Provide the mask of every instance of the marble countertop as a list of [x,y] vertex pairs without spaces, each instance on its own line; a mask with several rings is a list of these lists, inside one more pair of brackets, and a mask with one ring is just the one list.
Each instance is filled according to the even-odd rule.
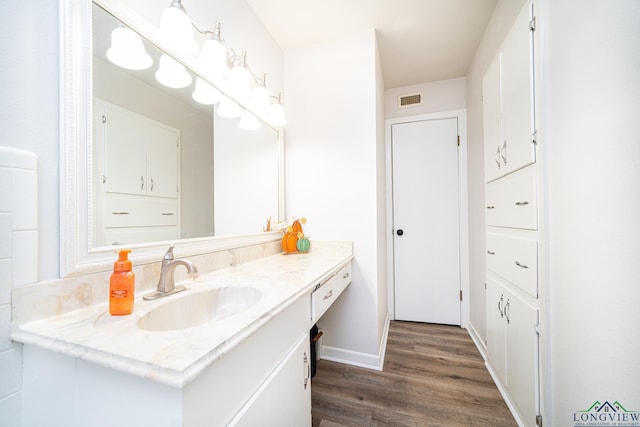
[[[200,373],[296,300],[312,291],[316,285],[336,272],[352,259],[351,242],[315,242],[308,254],[283,255],[279,254],[204,275],[193,281],[188,279],[177,284],[187,286],[187,291],[153,301],[144,301],[141,295],[136,295],[134,312],[127,316],[110,316],[106,302],[54,317],[16,326],[11,336],[13,340],[86,360],[113,369],[180,388],[197,377]],[[256,304],[237,314],[190,328],[168,331],[146,331],[138,328],[137,323],[140,318],[159,305],[192,292],[223,286],[252,286],[262,290],[262,297]]]

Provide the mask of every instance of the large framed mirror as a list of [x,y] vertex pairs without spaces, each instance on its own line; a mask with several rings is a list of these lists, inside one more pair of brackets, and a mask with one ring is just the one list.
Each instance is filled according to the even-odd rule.
[[[243,130],[238,127],[238,121],[219,117],[212,106],[195,102],[193,93],[199,80],[212,84],[216,83],[195,72],[189,61],[160,46],[154,39],[154,27],[115,0],[65,0],[63,5],[62,70],[63,119],[61,127],[61,277],[107,270],[111,268],[114,247],[123,245],[134,248],[137,263],[158,261],[169,243],[178,242],[183,256],[278,240],[278,232],[263,232],[268,218],[274,223],[283,217],[283,147],[281,131],[261,121],[259,129]],[[162,54],[185,66],[191,83],[181,89],[164,87],[155,77],[157,67],[134,71],[119,67],[107,58],[112,32],[117,27],[129,28],[139,35],[153,64],[159,64]]]

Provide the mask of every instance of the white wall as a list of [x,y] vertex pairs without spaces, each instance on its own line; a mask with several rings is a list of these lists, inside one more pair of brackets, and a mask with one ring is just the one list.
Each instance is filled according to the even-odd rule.
[[596,401],[620,402],[628,410],[640,412],[640,262],[640,143],[640,26],[640,3],[636,0],[615,0],[604,2],[596,0],[544,0],[541,20],[544,42],[542,93],[543,97],[542,146],[545,157],[548,198],[547,230],[548,336],[547,372],[548,392],[546,399],[552,417],[545,425],[570,425],[575,411],[585,410]]
[[380,68],[377,62],[375,31],[370,30],[333,41],[285,52],[286,106],[290,124],[285,128],[286,210],[289,221],[292,217],[307,217],[305,232],[313,239],[352,240],[355,259],[352,283],[321,320],[320,325],[324,329],[323,345],[333,348],[340,356],[353,362],[373,365],[377,363],[382,330],[381,319],[386,317],[386,288],[384,266],[386,259],[384,236],[384,134],[381,125],[381,88]]
[[482,97],[482,78],[498,49],[511,27],[518,13],[524,4],[525,0],[509,1],[502,1],[498,2],[468,71],[466,79],[466,98],[468,142],[469,248],[470,299],[469,328],[476,332],[481,341],[486,342],[485,273],[485,238],[484,169]]
[[[466,81],[465,77],[456,78],[403,87],[387,89],[385,92],[385,118],[387,119],[415,115],[419,115],[445,111],[450,111],[464,109],[466,104],[465,93],[466,93],[465,86]],[[398,105],[398,97],[417,92],[422,93],[422,104],[399,108]]]

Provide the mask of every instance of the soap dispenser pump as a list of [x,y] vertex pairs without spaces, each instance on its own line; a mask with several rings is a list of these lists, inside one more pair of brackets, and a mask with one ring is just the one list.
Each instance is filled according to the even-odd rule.
[[122,249],[117,251],[119,255],[118,259],[114,264],[114,270],[110,278],[109,307],[109,311],[111,315],[126,315],[132,313],[134,302],[134,294],[135,276],[132,270],[132,263],[128,258],[128,254],[132,251],[129,249]]

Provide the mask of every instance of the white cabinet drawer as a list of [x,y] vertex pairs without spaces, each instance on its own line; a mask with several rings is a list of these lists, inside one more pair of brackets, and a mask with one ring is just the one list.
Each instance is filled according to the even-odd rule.
[[146,197],[107,197],[105,200],[105,227],[126,227],[149,226],[169,226],[176,225],[178,220],[178,205],[176,199],[170,199]]
[[346,265],[311,294],[311,314],[312,322],[316,322],[328,309],[336,300],[351,281],[351,262]]
[[536,177],[531,173],[514,176],[510,176],[486,185],[486,225],[536,230],[538,226],[537,221],[537,204]]
[[537,298],[538,294],[538,268],[537,241],[533,239],[492,232],[487,232],[486,245],[487,252],[486,259],[487,269],[502,277],[514,285],[532,296]]

